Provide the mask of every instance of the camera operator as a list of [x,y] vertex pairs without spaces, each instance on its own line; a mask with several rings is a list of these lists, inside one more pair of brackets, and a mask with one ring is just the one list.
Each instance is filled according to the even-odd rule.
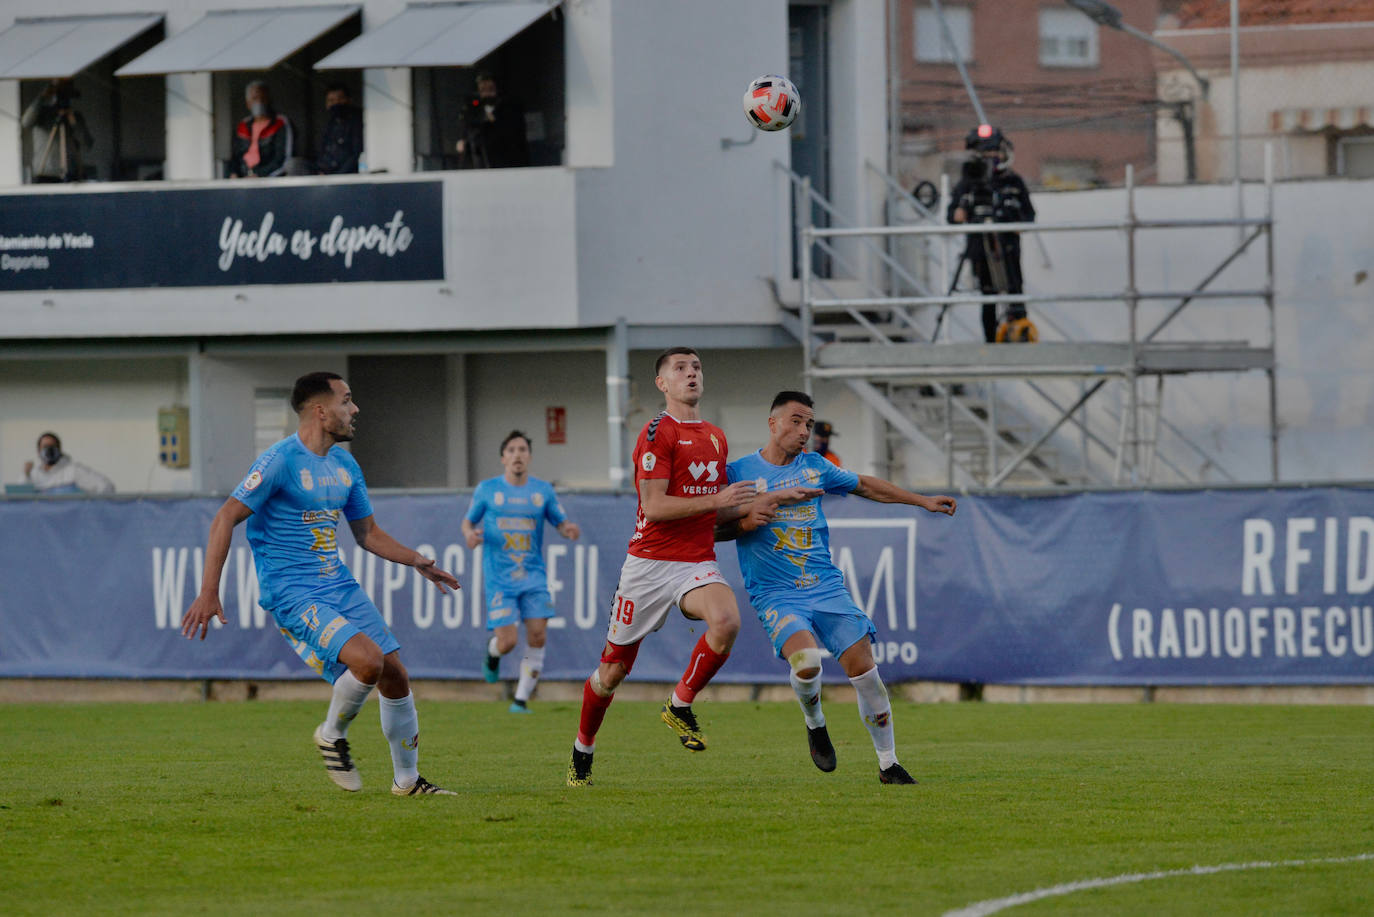
[[23,129],[32,129],[32,183],[79,182],[84,176],[82,154],[93,146],[94,140],[82,115],[73,108],[72,101],[80,95],[70,78],[54,79],[23,113],[21,123]]
[[464,115],[464,137],[457,142],[456,149],[462,160],[462,168],[499,168],[528,166],[530,161],[526,135],[524,111],[518,103],[501,95],[494,77],[484,71],[476,76],[477,95],[470,100]]
[[[999,130],[987,125],[981,125],[967,134],[965,146],[975,154],[964,163],[960,179],[952,191],[946,217],[950,222],[1003,223],[1034,221],[1035,213],[1026,184],[1011,168],[1012,145]],[[968,234],[965,253],[984,295],[1002,293],[1021,294],[1023,289],[1018,232]],[[983,303],[982,321],[986,342],[998,341],[997,303]],[[1005,320],[1008,325],[1027,318],[1024,303],[1009,304]]]

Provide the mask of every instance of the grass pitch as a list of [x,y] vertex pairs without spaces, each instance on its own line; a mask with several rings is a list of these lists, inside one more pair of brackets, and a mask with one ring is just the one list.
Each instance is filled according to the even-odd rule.
[[[898,751],[920,786],[881,786],[871,745],[852,704],[828,703],[827,713],[840,758],[839,771],[822,775],[809,761],[800,713],[793,704],[707,703],[697,705],[711,748],[696,755],[682,749],[652,703],[616,702],[599,739],[593,788],[568,789],[563,781],[578,709],[571,703],[534,703],[534,716],[510,716],[504,704],[426,703],[421,697],[421,772],[461,796],[402,800],[389,795],[390,761],[371,701],[350,732],[365,789],[349,795],[330,784],[310,737],[324,706],[294,703],[0,706],[0,910],[7,914],[376,912],[534,915],[547,913],[940,914],[982,901],[1080,880],[1232,863],[1311,861],[1374,853],[1374,708],[1358,707],[896,705]],[[1374,914],[1374,859],[1163,878],[1069,894],[1008,908],[1007,914]]]

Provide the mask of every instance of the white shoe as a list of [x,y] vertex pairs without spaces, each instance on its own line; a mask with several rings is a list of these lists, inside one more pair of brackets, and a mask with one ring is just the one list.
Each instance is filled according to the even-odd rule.
[[332,742],[323,738],[320,724],[314,732],[314,741],[323,758],[330,779],[343,790],[357,792],[363,787],[360,774],[352,762],[347,738],[341,738]]

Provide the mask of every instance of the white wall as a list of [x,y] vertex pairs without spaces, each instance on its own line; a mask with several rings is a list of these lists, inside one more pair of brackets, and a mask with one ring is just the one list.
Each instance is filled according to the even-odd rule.
[[[1278,184],[1275,193],[1275,278],[1281,474],[1288,480],[1374,479],[1374,410],[1373,311],[1374,239],[1362,201],[1374,200],[1374,181],[1328,180]],[[1261,372],[1170,377],[1166,383],[1166,415],[1187,430],[1244,480],[1261,481],[1269,477],[1267,384]],[[1056,233],[1043,236],[1053,267],[1044,269],[1034,244],[1022,245],[1027,288],[1040,292],[1122,289],[1125,276],[1124,243],[1121,233]],[[1140,233],[1138,288],[1185,290],[1200,282],[1236,245],[1236,230],[1158,230]],[[1160,338],[1164,340],[1243,340],[1263,344],[1267,326],[1263,305],[1204,300],[1187,307]],[[1144,219],[1229,216],[1234,212],[1234,191],[1227,185],[1140,189],[1137,193],[1137,212]],[[1121,217],[1124,213],[1124,191],[1106,190],[1037,195],[1038,220],[1045,222]],[[1125,308],[1116,304],[1065,304],[1039,307],[1072,330],[1074,338],[1090,340],[1122,339]],[[1218,290],[1264,286],[1262,240],[1212,284]],[[1264,212],[1263,186],[1248,185],[1245,207],[1251,217]],[[1170,304],[1157,304],[1141,310],[1141,332],[1153,328]]]
[[62,439],[64,452],[111,478],[118,491],[183,491],[192,488],[191,470],[166,469],[158,463],[158,408],[188,403],[186,359],[164,358],[136,359],[44,360],[0,361],[0,483],[22,483],[24,463],[36,459],[36,441],[43,432],[52,431]]

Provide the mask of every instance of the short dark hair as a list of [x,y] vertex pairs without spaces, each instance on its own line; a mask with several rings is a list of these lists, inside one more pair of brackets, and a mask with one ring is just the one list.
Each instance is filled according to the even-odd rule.
[[782,390],[775,397],[770,408],[770,413],[779,407],[792,402],[800,403],[809,408],[814,409],[814,402],[811,396],[804,392],[788,390]]
[[699,356],[699,354],[694,348],[685,346],[679,346],[666,349],[658,355],[655,365],[655,376],[660,374],[662,365],[671,357],[677,355],[688,355]]
[[299,377],[295,382],[291,396],[290,404],[294,412],[299,414],[307,403],[314,397],[332,393],[332,380],[342,380],[342,376],[332,372],[324,371],[317,371]]
[[506,447],[511,441],[517,438],[524,439],[532,453],[532,441],[528,435],[522,431],[517,429],[512,431],[502,440],[498,454],[503,455]]
[[41,444],[42,440],[49,437],[55,440],[57,447],[61,450],[61,439],[54,433],[49,431],[47,432],[41,433],[36,442],[36,444]]
[[352,94],[348,86],[341,82],[331,82],[326,86],[325,91],[326,95],[337,92],[341,92],[352,99]]

